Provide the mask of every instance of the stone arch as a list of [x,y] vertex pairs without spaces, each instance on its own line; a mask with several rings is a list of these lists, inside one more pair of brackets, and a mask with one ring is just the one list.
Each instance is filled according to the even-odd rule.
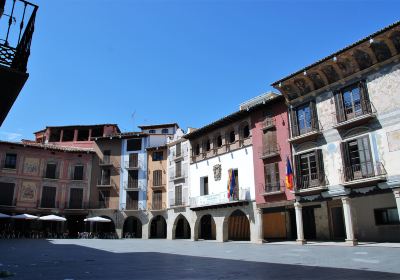
[[194,230],[197,237],[196,239],[212,240],[216,240],[216,224],[214,219],[211,214],[205,213],[205,214],[197,218]]
[[122,237],[127,238],[142,238],[142,222],[138,217],[132,216],[130,216],[126,218],[123,225],[123,232]]
[[249,137],[250,137],[251,133],[250,125],[248,121],[244,121],[240,123],[239,128],[239,138],[240,140],[245,139]]
[[165,217],[162,215],[155,215],[149,222],[149,238],[158,238],[165,239],[167,235],[167,225]]
[[99,236],[101,239],[104,235],[104,237],[107,235],[114,235],[116,231],[116,228],[114,219],[106,215],[102,215],[99,217],[105,218],[111,220],[111,222],[97,222],[91,223],[90,228],[91,226],[91,231],[96,233],[100,235]]
[[251,232],[250,231],[250,221],[248,215],[242,210],[234,209],[227,214],[224,219],[223,226],[224,240],[239,241],[250,241]]
[[175,239],[190,239],[191,237],[191,228],[189,223],[187,219],[184,215],[180,214],[176,217],[176,218],[173,225],[172,232],[172,238]]

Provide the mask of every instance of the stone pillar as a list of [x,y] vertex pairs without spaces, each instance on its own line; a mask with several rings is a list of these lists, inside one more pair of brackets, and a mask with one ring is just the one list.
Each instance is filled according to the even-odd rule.
[[396,188],[398,189],[393,189],[393,191],[395,198],[396,203],[399,217],[400,217],[400,188]]
[[221,217],[214,217],[214,220],[216,228],[216,241],[219,242],[223,242],[227,241],[228,237],[226,236],[228,235],[227,230],[228,232],[227,226],[227,221],[225,226],[224,224],[224,218],[223,216]]
[[149,239],[149,230],[150,224],[149,226],[150,219],[148,222],[142,225],[142,239]]
[[351,205],[351,199],[348,197],[342,197],[343,210],[345,223],[346,233],[346,241],[349,245],[353,246],[357,245],[357,240],[355,239],[354,230],[353,220],[352,216]]
[[174,221],[171,217],[173,216],[171,215],[173,214],[169,213],[167,223],[167,239],[170,240],[174,239],[173,236],[173,230],[174,224],[173,226]]
[[298,202],[296,202],[295,204],[294,202],[296,220],[297,236],[297,240],[296,240],[298,244],[302,245],[306,243],[306,241],[304,238],[303,224],[302,209],[302,205]]
[[262,244],[263,242],[263,212],[261,208],[256,208],[256,212],[255,223],[257,224],[255,224],[257,232],[257,236],[256,243]]
[[122,229],[118,228],[116,228],[116,232],[119,239],[123,238],[122,233]]

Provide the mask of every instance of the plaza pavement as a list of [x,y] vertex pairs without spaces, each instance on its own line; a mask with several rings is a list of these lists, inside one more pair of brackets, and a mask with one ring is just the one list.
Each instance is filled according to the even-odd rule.
[[355,247],[344,246],[340,243],[314,243],[302,246],[288,242],[270,243],[260,245],[243,242],[233,242],[221,243],[205,241],[194,242],[183,240],[151,240],[131,239],[127,240],[66,239],[62,240],[0,240],[0,269],[16,273],[11,279],[176,279],[400,279],[400,248],[396,248],[399,244],[365,244]]

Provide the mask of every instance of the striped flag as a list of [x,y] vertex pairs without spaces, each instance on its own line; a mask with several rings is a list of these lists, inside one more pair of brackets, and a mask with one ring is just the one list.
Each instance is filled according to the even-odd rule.
[[290,190],[293,190],[293,173],[291,165],[289,158],[290,157],[287,157],[286,168],[286,178],[285,182],[286,184],[286,188]]

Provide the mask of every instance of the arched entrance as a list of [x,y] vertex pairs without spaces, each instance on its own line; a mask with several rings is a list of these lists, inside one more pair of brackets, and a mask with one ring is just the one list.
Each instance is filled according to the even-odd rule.
[[98,239],[99,238],[112,239],[116,238],[116,234],[114,221],[110,217],[103,215],[102,218],[105,218],[111,220],[111,222],[96,222],[92,223],[91,227],[92,229],[91,231],[95,233]]
[[136,217],[135,217],[132,216],[125,219],[123,227],[123,238],[142,238],[142,224],[140,220]]
[[151,222],[150,234],[150,238],[166,238],[167,228],[167,226],[166,221],[164,217],[160,215],[159,215],[155,217],[154,217]]
[[210,214],[206,214],[208,215],[205,215],[201,218],[199,228],[199,239],[210,240],[215,240],[216,238],[216,228],[215,223],[211,215]]
[[180,215],[176,218],[175,222],[174,227],[175,225],[174,238],[177,239],[190,239],[191,237],[191,230],[190,225],[186,218],[182,215]]
[[238,241],[250,241],[250,225],[249,221],[247,217],[243,212],[239,210],[235,210],[230,216],[228,220],[228,238],[229,240]]

